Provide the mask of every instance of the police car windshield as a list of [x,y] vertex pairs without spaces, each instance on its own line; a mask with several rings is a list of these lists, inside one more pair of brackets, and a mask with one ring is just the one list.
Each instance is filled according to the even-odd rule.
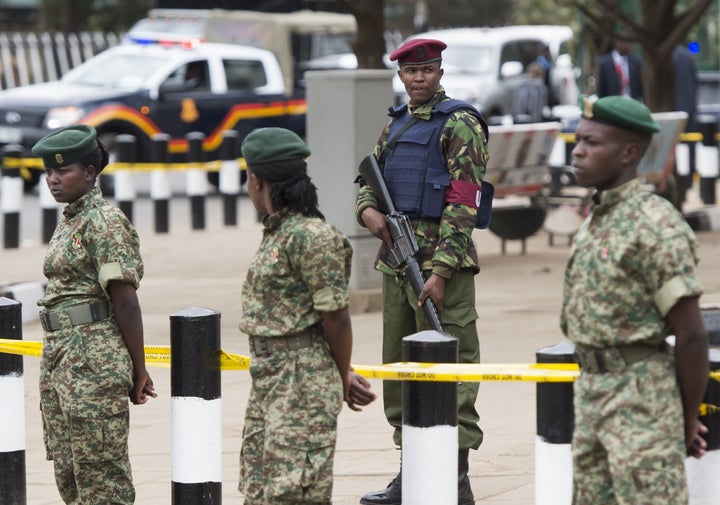
[[64,82],[111,89],[119,89],[129,91],[136,91],[140,89],[147,79],[163,65],[167,63],[167,59],[157,55],[135,54],[116,54],[106,58],[94,58],[77,67],[62,78]]
[[477,74],[485,74],[492,73],[492,47],[473,45],[452,45],[445,49],[442,54],[442,65],[446,72],[454,73]]

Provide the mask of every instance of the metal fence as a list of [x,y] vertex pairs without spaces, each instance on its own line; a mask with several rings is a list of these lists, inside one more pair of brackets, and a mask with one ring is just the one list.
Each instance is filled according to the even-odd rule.
[[56,80],[73,68],[102,51],[119,43],[118,37],[113,33],[92,32],[68,33],[0,32],[0,89],[5,89],[32,84]]

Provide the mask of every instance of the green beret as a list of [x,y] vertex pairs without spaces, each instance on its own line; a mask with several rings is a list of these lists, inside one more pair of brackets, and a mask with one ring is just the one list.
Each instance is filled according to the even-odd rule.
[[302,139],[296,134],[288,129],[276,127],[267,127],[254,130],[246,136],[241,145],[242,155],[249,166],[256,164],[306,158],[310,155],[310,150]]
[[96,131],[94,127],[87,125],[74,125],[53,131],[38,141],[32,148],[32,152],[37,156],[42,158],[45,167],[58,168],[78,162],[98,147],[96,140]]
[[659,127],[652,117],[649,109],[640,101],[624,96],[609,96],[597,99],[584,95],[580,95],[580,104],[583,118],[607,124],[642,134],[652,134],[660,131]]

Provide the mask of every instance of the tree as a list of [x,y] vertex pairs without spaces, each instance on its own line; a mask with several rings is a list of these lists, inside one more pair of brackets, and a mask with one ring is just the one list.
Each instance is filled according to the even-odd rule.
[[343,7],[357,19],[357,36],[353,44],[353,49],[358,61],[358,69],[385,68],[383,57],[385,51],[384,28],[384,0],[358,0],[354,2],[350,0],[337,0]]
[[624,40],[639,44],[643,54],[643,77],[645,101],[652,111],[667,111],[675,109],[674,88],[674,73],[672,53],[675,46],[684,42],[686,36],[714,0],[564,0],[565,4],[572,4],[583,14],[585,27],[592,32],[598,53],[607,51],[611,40]]

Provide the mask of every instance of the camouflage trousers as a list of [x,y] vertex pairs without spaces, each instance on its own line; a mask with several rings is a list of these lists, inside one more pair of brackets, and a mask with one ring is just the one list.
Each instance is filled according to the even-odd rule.
[[685,456],[684,423],[681,401],[672,357],[664,353],[659,353],[619,371],[604,373],[582,373],[574,385],[575,424],[572,444],[573,458],[573,505],[653,505],[661,502],[665,505],[685,505],[689,502],[684,465]]
[[[409,282],[405,280],[398,281],[395,276],[383,274],[383,344],[382,355],[383,363],[402,362],[402,338],[418,332],[431,329],[422,309],[417,306],[417,299]],[[480,363],[480,352],[476,321],[478,317],[475,307],[475,296],[474,273],[469,270],[461,270],[445,283],[444,306],[441,321],[444,330],[458,339],[458,358],[460,363]],[[458,384],[458,428],[460,449],[477,449],[482,443],[483,433],[478,424],[480,418],[475,406],[480,384],[476,382],[463,382]],[[385,414],[389,424],[395,428],[393,435],[394,443],[400,447],[402,436],[402,381],[383,381],[383,397]]]
[[252,386],[246,411],[240,460],[240,479],[239,490],[244,494],[244,505],[330,504],[333,484],[333,466],[337,428],[337,417],[342,406],[343,392],[341,377],[324,341],[317,339],[311,347],[277,352],[265,357],[253,357],[250,368]]
[[64,327],[57,331],[45,334],[40,376],[40,400],[47,457],[53,461],[57,488],[64,503],[75,505],[126,505],[134,503],[135,497],[128,452],[129,411],[128,392],[132,386],[132,362],[113,318],[102,322],[72,327]]

